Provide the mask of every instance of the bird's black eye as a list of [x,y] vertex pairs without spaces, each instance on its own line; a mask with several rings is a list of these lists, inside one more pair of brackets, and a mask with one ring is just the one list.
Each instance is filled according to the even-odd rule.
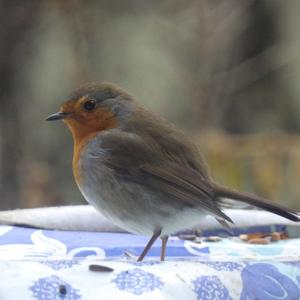
[[91,111],[95,108],[96,104],[95,100],[90,100],[86,101],[83,105],[84,109],[88,111]]

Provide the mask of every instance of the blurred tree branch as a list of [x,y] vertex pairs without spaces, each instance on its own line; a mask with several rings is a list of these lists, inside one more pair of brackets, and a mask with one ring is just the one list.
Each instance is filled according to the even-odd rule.
[[227,86],[229,88],[223,92],[227,94],[237,93],[240,90],[245,88],[256,81],[261,79],[268,74],[291,63],[295,55],[279,55],[282,53],[287,53],[286,49],[290,47],[286,45],[284,46],[279,44],[270,47],[255,56],[240,63],[233,67],[229,71],[221,72],[216,75],[216,84],[224,86],[224,82],[228,81],[228,77],[231,84]]

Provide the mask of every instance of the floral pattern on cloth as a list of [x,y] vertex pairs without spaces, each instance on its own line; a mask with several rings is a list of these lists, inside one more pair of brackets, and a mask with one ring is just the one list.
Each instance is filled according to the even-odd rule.
[[140,295],[146,292],[149,292],[164,285],[163,282],[156,276],[151,273],[142,270],[137,268],[135,268],[130,270],[124,271],[118,274],[112,281],[112,282],[116,283],[116,287],[120,290],[127,291],[137,295]]
[[[300,299],[300,239],[297,238],[264,245],[255,245],[244,243],[234,238],[224,238],[220,242],[210,243],[203,240],[200,244],[182,240],[171,236],[165,263],[159,262],[160,242],[155,243],[147,258],[142,262],[136,262],[134,255],[139,255],[147,241],[147,237],[116,233],[74,232],[44,230],[7,226],[0,226],[0,300],[18,299],[33,300],[124,299],[145,299],[240,300],[279,300]],[[89,264],[98,264],[112,268],[113,272],[93,272],[89,270]],[[133,254],[126,257],[125,252]]]
[[191,282],[194,284],[194,291],[196,292],[198,300],[207,299],[218,299],[231,300],[233,299],[229,296],[229,292],[227,288],[225,287],[217,276],[201,276]]
[[77,289],[75,289],[69,284],[61,280],[58,276],[52,275],[51,277],[47,277],[38,279],[30,288],[33,293],[34,298],[38,299],[57,300],[61,300],[62,298],[66,300],[72,300],[81,299],[81,295],[79,293]]

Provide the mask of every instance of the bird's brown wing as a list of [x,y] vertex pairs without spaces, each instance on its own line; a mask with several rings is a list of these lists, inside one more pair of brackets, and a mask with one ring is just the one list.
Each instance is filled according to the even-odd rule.
[[233,221],[225,214],[220,210],[215,199],[214,192],[211,188],[210,183],[205,180],[195,171],[186,167],[182,168],[181,166],[171,164],[165,165],[155,165],[145,164],[140,170],[148,179],[147,185],[152,188],[154,188],[168,194],[170,196],[179,199],[188,205],[193,207],[197,207],[205,210],[214,216],[215,216],[218,221],[225,220],[233,224]]
[[215,199],[213,190],[211,186],[210,181],[205,179],[202,174],[191,168],[185,164],[185,156],[189,153],[181,153],[182,159],[182,165],[178,159],[180,155],[176,154],[176,160],[172,160],[172,156],[163,151],[159,146],[154,143],[147,143],[137,135],[123,133],[119,134],[114,134],[109,134],[103,137],[101,144],[102,149],[106,149],[108,154],[106,162],[107,166],[112,169],[117,177],[121,180],[131,181],[144,187],[166,195],[165,199],[177,199],[188,206],[203,209],[220,220],[225,220],[231,222],[233,221],[220,210]]

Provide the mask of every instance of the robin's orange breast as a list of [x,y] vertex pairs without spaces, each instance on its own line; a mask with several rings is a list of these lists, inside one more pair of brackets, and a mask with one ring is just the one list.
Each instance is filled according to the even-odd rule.
[[103,109],[97,113],[96,118],[94,115],[89,119],[82,124],[80,120],[71,118],[66,120],[66,122],[70,129],[72,133],[74,141],[73,163],[73,171],[76,182],[79,184],[81,180],[80,163],[80,158],[83,151],[88,142],[92,139],[96,137],[96,135],[105,130],[111,129],[117,127],[117,120],[110,111]]

